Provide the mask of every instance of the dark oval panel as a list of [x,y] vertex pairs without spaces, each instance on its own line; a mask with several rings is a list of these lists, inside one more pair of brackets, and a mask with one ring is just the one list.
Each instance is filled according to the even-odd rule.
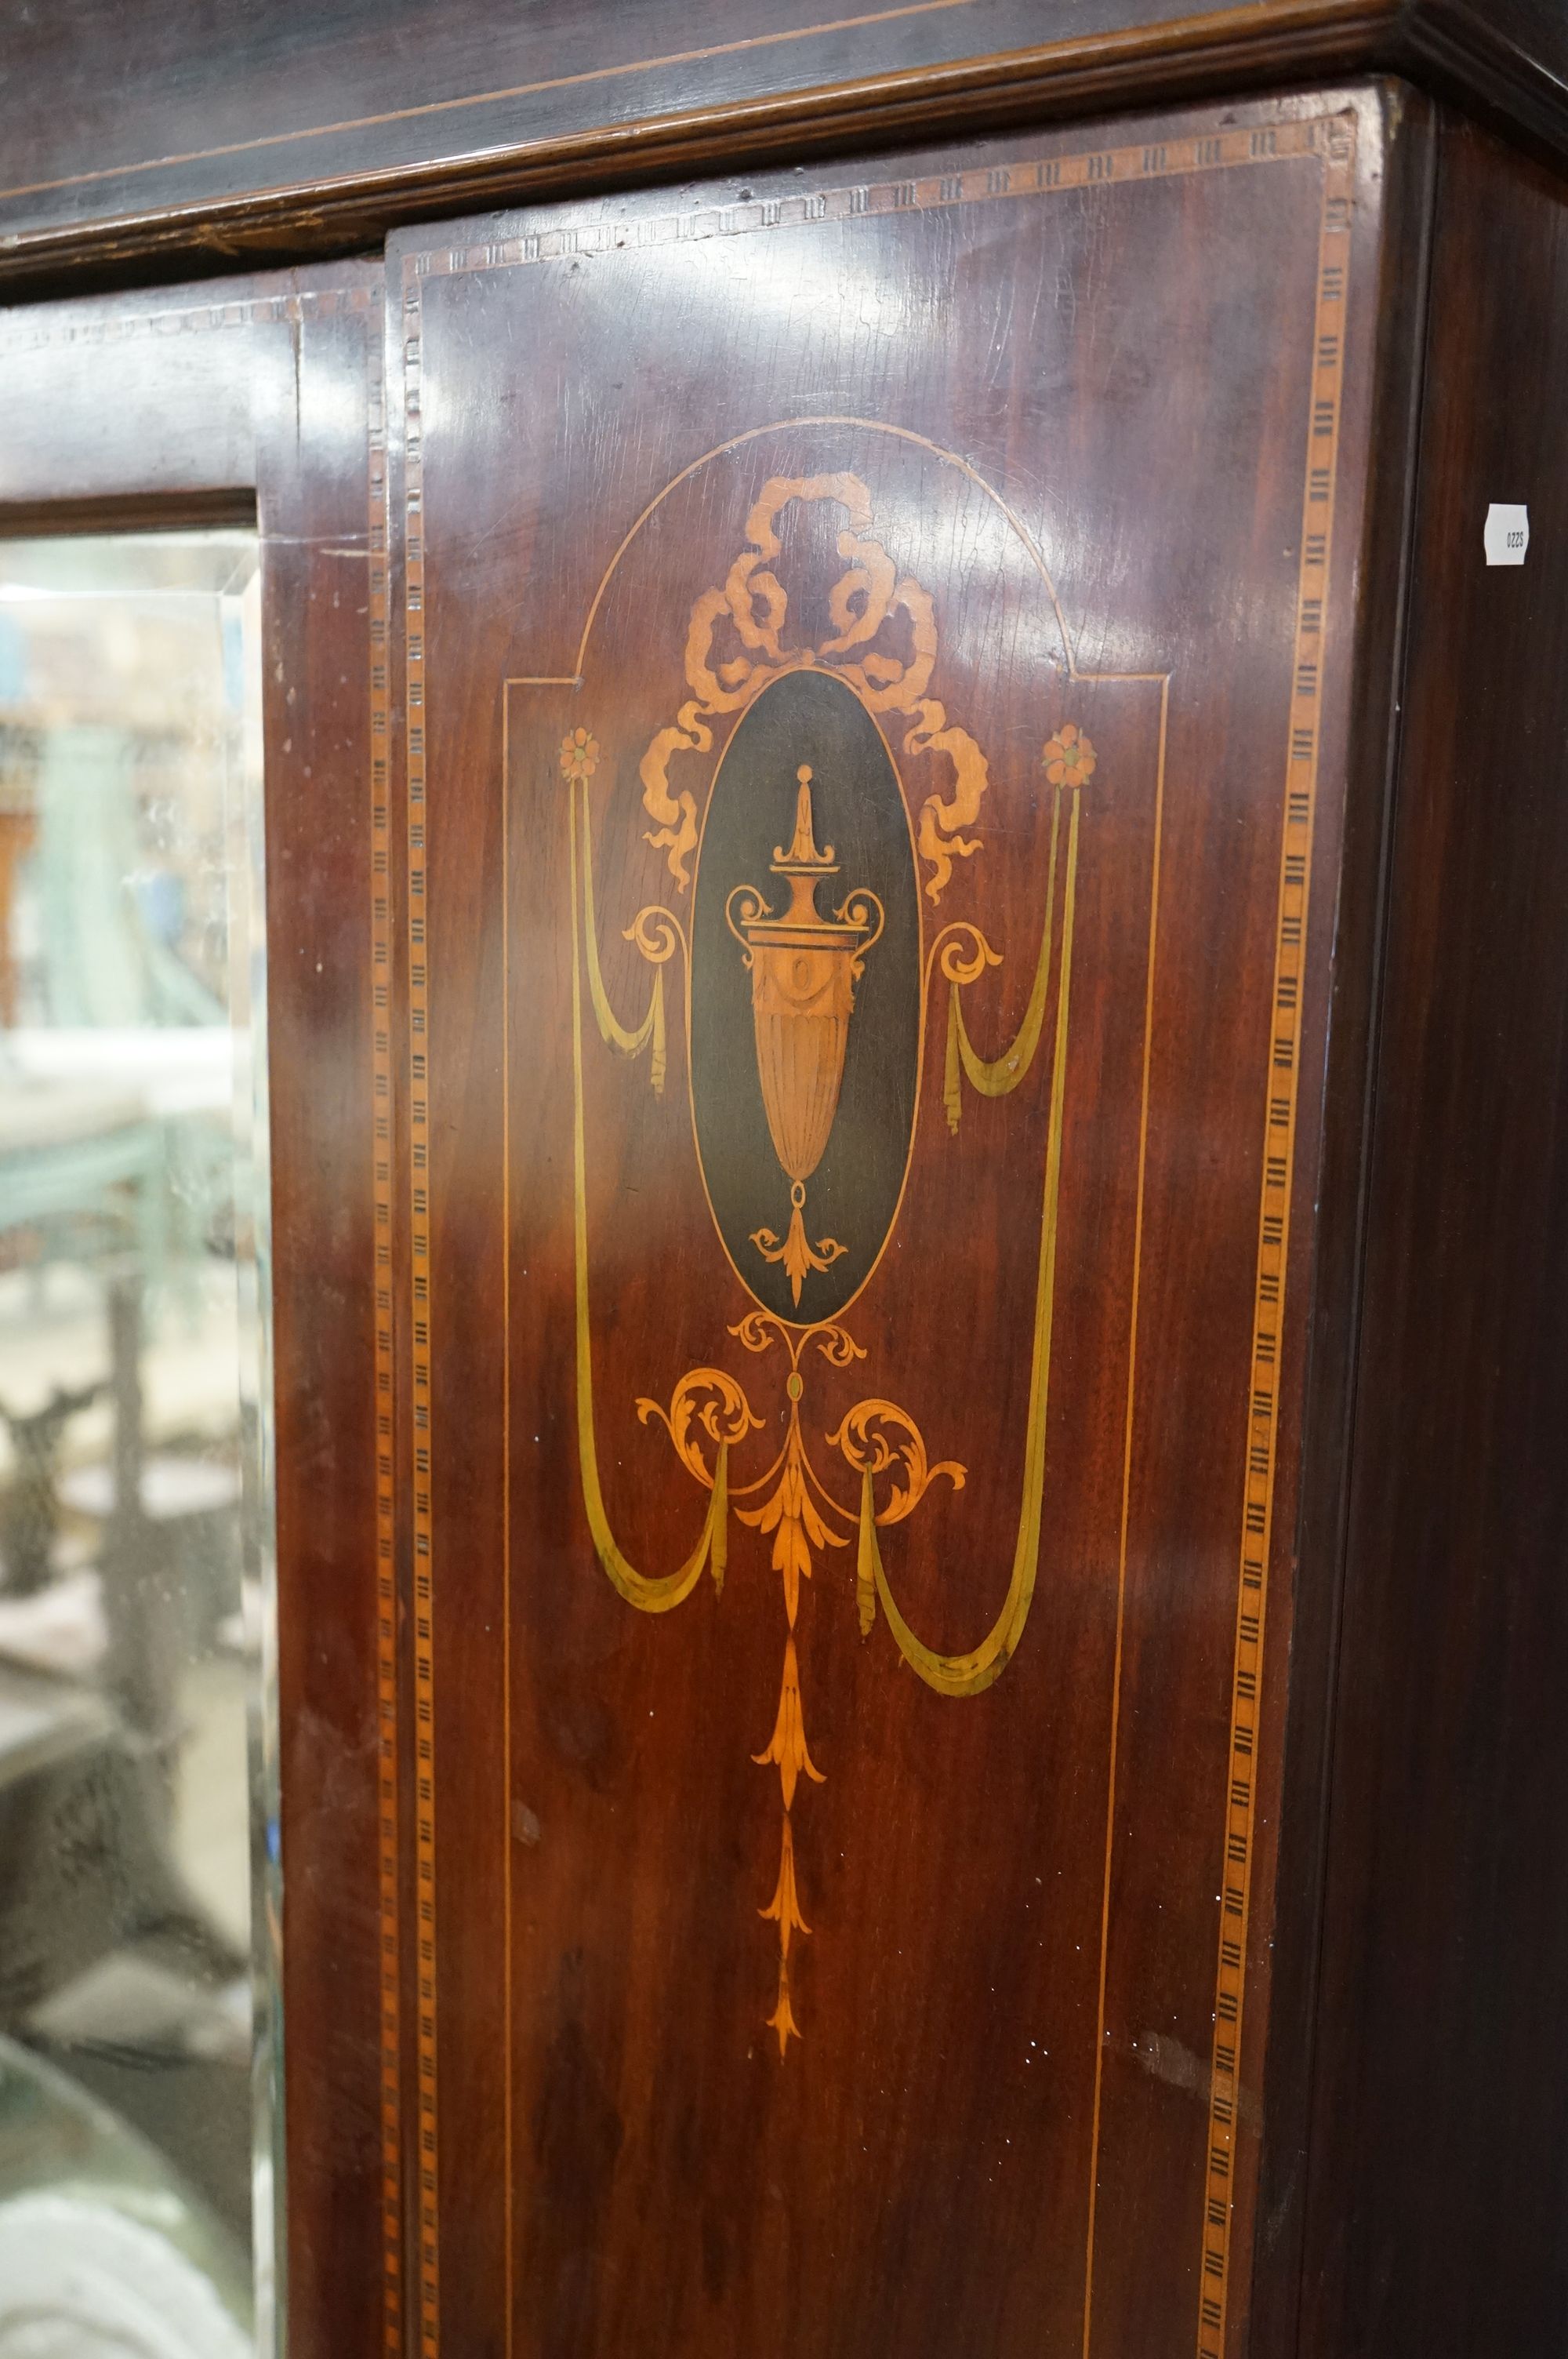
[[[912,1144],[920,1051],[921,920],[914,846],[897,773],[876,723],[847,683],[819,669],[789,672],[764,690],[739,722],[714,779],[700,841],[692,919],[690,1083],[697,1147],[714,1218],[736,1273],[762,1306],[795,1324],[834,1318],[866,1282],[886,1242],[898,1211]],[[832,847],[838,873],[816,884],[815,908],[827,920],[853,892],[873,893],[883,906],[883,932],[866,953],[847,1028],[838,1105],[824,1152],[805,1184],[804,1232],[814,1250],[829,1238],[843,1248],[825,1270],[806,1269],[796,1303],[784,1262],[769,1262],[752,1236],[763,1230],[783,1245],[791,1222],[791,1180],[776,1151],[764,1102],[752,1006],[752,974],[725,914],[738,888],[751,887],[775,918],[791,905],[791,880],[773,872],[775,849],[792,844],[800,766],[811,767],[816,844]],[[798,1102],[821,1085],[821,1031],[797,1030],[792,1016],[782,1052]]]

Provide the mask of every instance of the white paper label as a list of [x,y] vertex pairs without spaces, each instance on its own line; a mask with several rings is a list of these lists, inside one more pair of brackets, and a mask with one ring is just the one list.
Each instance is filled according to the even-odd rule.
[[1529,542],[1529,512],[1525,506],[1493,503],[1488,508],[1485,526],[1484,543],[1487,566],[1519,566],[1524,563]]

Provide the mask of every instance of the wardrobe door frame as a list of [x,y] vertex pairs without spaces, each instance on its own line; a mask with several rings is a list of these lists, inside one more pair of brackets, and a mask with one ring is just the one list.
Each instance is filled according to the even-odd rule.
[[276,1734],[281,1794],[283,2171],[276,2209],[279,2292],[292,2359],[328,2359],[395,2344],[402,2134],[398,2110],[396,1582],[389,1443],[395,1339],[376,1258],[389,1255],[395,1224],[387,1148],[394,1081],[375,1005],[390,936],[386,827],[395,734],[388,711],[382,268],[369,261],[16,308],[0,316],[8,424],[0,443],[0,532],[10,537],[254,523],[258,534],[263,607],[266,1006],[270,1062],[273,1353],[272,1469],[276,1515]]

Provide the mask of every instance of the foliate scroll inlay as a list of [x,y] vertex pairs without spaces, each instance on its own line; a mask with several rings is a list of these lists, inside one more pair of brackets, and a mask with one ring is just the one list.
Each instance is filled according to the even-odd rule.
[[[871,493],[853,473],[799,477],[773,476],[764,484],[746,520],[747,543],[720,583],[703,592],[692,607],[685,649],[685,674],[691,694],[671,724],[656,732],[640,761],[644,809],[654,823],[647,839],[662,851],[681,891],[687,887],[698,834],[695,789],[669,775],[676,757],[711,752],[714,718],[743,709],[770,679],[795,667],[818,665],[848,681],[872,714],[903,723],[903,752],[910,756],[939,756],[951,771],[947,788],[925,797],[916,832],[920,859],[931,868],[925,893],[935,903],[951,878],[955,859],[968,859],[982,847],[975,830],[989,781],[987,758],[968,731],[949,722],[944,704],[927,693],[939,655],[933,598],[912,575],[903,574],[874,531]],[[846,568],[827,592],[828,632],[813,641],[789,642],[790,601],[774,568],[782,551],[778,523],[791,502],[836,504],[847,516],[836,545]]]
[[[903,1614],[883,1560],[881,1534],[914,1516],[935,1484],[964,1489],[969,1470],[930,1453],[917,1419],[883,1391],[868,1391],[829,1427],[808,1415],[813,1371],[853,1369],[867,1351],[835,1316],[796,1316],[804,1287],[847,1251],[835,1237],[812,1243],[804,1220],[806,1188],[833,1133],[858,986],[895,906],[856,882],[826,917],[815,895],[840,865],[818,832],[811,764],[773,780],[745,772],[780,836],[771,865],[784,892],[719,871],[724,929],[708,938],[701,919],[721,790],[712,788],[703,821],[704,869],[690,929],[664,907],[642,908],[622,930],[654,973],[643,1019],[626,1024],[611,1005],[600,962],[590,791],[600,761],[599,742],[581,725],[562,739],[571,896],[579,1454],[587,1516],[600,1565],[623,1599],[648,1614],[680,1606],[708,1571],[722,1592],[735,1523],[766,1543],[783,1608],[784,1652],[772,1734],[752,1759],[779,1776],[778,1871],[759,1915],[777,1927],[777,1996],[768,2022],[783,2055],[800,2032],[791,1976],[794,1944],[810,1934],[796,1848],[796,1810],[830,1771],[810,1734],[799,1631],[808,1582],[837,1561],[852,1581],[860,1636],[869,1639],[881,1614],[905,1662],[940,1696],[979,1695],[1004,1673],[1027,1624],[1039,1563],[1074,932],[1083,788],[1097,765],[1089,739],[1067,723],[1042,749],[1050,812],[1032,988],[1019,1033],[991,1060],[974,1049],[961,995],[1003,957],[969,919],[942,927],[922,961],[915,932],[909,973],[923,1041],[934,993],[946,986],[948,1126],[957,1133],[964,1082],[993,1100],[1020,1087],[1047,1037],[1050,1071],[1021,1502],[1007,1594],[990,1629],[971,1651],[950,1655],[926,1646]],[[792,1222],[784,1244],[765,1226],[749,1234],[763,1263],[785,1266],[789,1313],[756,1305],[726,1331],[749,1356],[768,1359],[781,1383],[761,1414],[741,1376],[714,1364],[691,1367],[668,1399],[638,1398],[637,1418],[664,1427],[684,1470],[708,1499],[689,1553],[667,1573],[639,1571],[616,1540],[600,1484],[596,1425],[583,1076],[585,997],[606,1046],[631,1059],[648,1051],[654,1091],[665,1082],[665,968],[680,956],[689,1042],[693,1001],[712,977],[694,973],[711,938],[751,972],[748,997],[726,1000],[724,1086],[732,1093],[741,1059],[754,1059],[773,1167],[791,1180]],[[707,701],[657,736],[642,763],[645,808],[661,824],[652,836],[681,886],[699,841],[695,794],[668,788],[669,757],[710,745],[707,716],[760,695],[799,659],[783,658],[784,592],[762,562],[779,547],[771,525],[789,497],[838,498],[852,517],[838,551],[856,560],[831,594],[837,634],[818,653],[860,658],[835,669],[861,703],[903,696],[925,745],[945,740],[961,783],[950,804],[928,797],[914,842],[935,872],[925,889],[935,899],[957,856],[979,848],[955,832],[960,805],[972,818],[986,779],[975,743],[921,698],[930,664],[899,666],[871,645],[895,606],[917,617],[925,646],[935,647],[930,602],[865,537],[871,507],[854,477],[771,481],[752,512],[752,549],[732,569],[726,589],[699,599],[687,647],[687,675]],[[714,640],[726,615],[750,652],[716,662]],[[783,1427],[782,1440],[756,1473],[745,1464],[753,1439]],[[703,1159],[696,1047],[691,1053],[694,1136]],[[827,687],[795,712],[790,727],[813,726],[808,707],[843,693]],[[840,813],[873,794],[864,777]],[[906,817],[900,824],[906,868],[912,853]]]

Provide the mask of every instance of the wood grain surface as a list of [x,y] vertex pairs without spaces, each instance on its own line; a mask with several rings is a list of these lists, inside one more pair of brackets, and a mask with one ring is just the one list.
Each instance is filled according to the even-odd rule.
[[[1568,2119],[1557,2062],[1568,1931],[1560,1855],[1568,1800],[1568,1748],[1559,1701],[1568,1646],[1562,1566],[1568,1478],[1563,1370],[1568,1295],[1562,1248],[1568,841],[1561,774],[1568,711],[1559,646],[1568,498],[1557,393],[1567,369],[1568,213],[1561,186],[1453,122],[1442,146],[1371,1184],[1337,1712],[1302,2349],[1314,2359],[1455,2359],[1486,2350],[1544,2359],[1568,2334]],[[1531,542],[1522,569],[1487,568],[1482,529],[1492,499],[1529,504]]]
[[1251,2330],[1260,2352],[1295,2349],[1315,2042],[1334,2028],[1319,2018],[1317,1975],[1327,1829],[1325,1798],[1332,1748],[1348,1474],[1363,1299],[1369,1147],[1377,1071],[1377,1027],[1385,945],[1390,819],[1399,755],[1405,635],[1413,582],[1414,513],[1432,265],[1432,222],[1441,111],[1401,92],[1390,115],[1376,315],[1378,345],[1365,429],[1372,463],[1361,529],[1358,629],[1346,760],[1344,835],[1334,919],[1336,946],[1313,1267],[1309,1351],[1300,1409],[1303,1471],[1276,1910],[1266,2072],[1269,2098],[1260,2182]]
[[[1301,1395],[1370,391],[1383,122],[1377,101],[1332,96],[884,161],[862,179],[795,171],[683,202],[627,196],[394,241],[407,549],[410,1484],[415,1511],[420,2350],[550,2353],[1218,2353],[1245,2343],[1293,1569]],[[686,930],[714,766],[749,700],[810,659],[871,700],[898,769],[916,850],[926,942],[961,920],[1003,955],[959,987],[966,1059],[939,962],[927,995],[914,1157],[892,1237],[826,1353],[800,1321],[769,1328],[708,1212],[687,1097],[684,953],[651,911]],[[863,1399],[918,1430],[906,1516],[874,1473],[871,1542],[849,1439]],[[1034,1585],[1019,1617],[1019,1533],[1037,1446],[1045,1465]],[[773,1496],[796,1436],[816,1517]],[[1007,1068],[1041,976],[1035,1047]],[[1054,1246],[1048,1342],[1039,1325],[1046,1231]],[[741,1013],[736,1086],[758,1051]]]

